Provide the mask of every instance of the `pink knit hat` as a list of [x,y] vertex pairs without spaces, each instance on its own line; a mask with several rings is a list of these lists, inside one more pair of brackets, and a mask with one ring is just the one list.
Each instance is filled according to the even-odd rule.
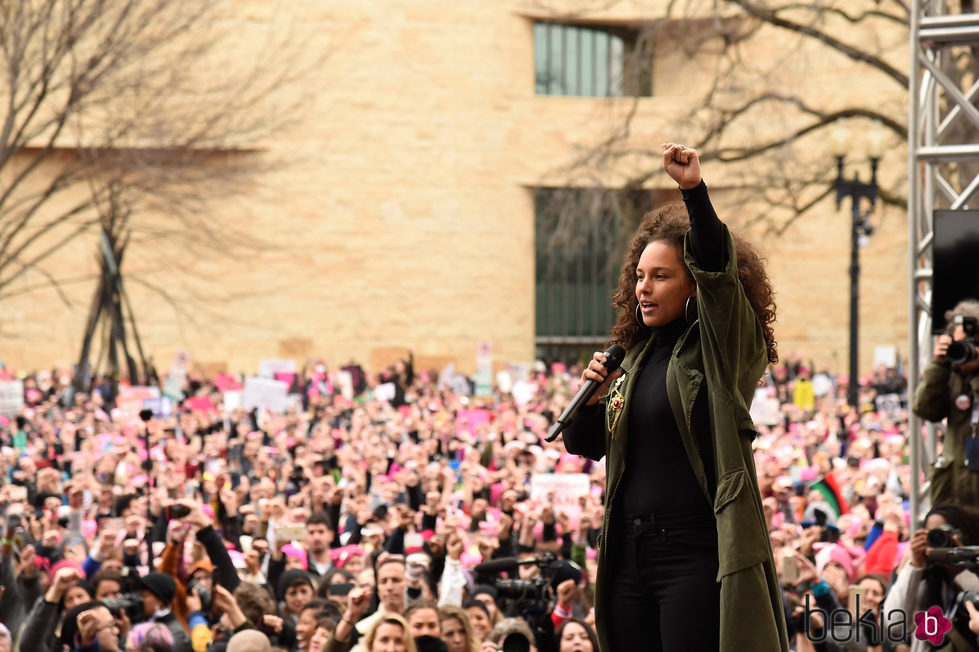
[[858,547],[852,546],[845,546],[841,544],[829,544],[822,547],[816,554],[816,565],[817,573],[822,575],[824,569],[828,563],[835,562],[845,570],[850,581],[856,577],[856,566],[863,557],[863,550]]
[[307,561],[307,552],[301,548],[290,543],[283,546],[282,551],[286,556],[298,559],[301,561],[302,567],[304,569],[308,568]]
[[71,567],[77,569],[83,579],[87,576],[81,564],[76,561],[67,559],[63,559],[51,566],[49,573],[49,577],[52,583],[57,572],[61,569],[67,567]]

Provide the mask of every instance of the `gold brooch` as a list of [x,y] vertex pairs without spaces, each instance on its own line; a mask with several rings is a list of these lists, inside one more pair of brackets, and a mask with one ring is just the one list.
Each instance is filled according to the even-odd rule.
[[624,397],[620,390],[625,377],[620,377],[613,383],[610,393],[610,398],[608,402],[608,407],[606,412],[607,424],[611,437],[614,438],[615,431],[625,403]]

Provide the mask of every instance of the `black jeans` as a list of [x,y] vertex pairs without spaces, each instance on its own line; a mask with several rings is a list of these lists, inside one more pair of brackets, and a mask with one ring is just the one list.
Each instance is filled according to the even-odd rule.
[[609,593],[605,617],[613,652],[647,651],[656,652],[712,652],[719,648],[719,583],[715,580],[718,569],[716,526],[713,514],[627,515],[616,520],[613,546],[608,550],[609,570],[607,589]]

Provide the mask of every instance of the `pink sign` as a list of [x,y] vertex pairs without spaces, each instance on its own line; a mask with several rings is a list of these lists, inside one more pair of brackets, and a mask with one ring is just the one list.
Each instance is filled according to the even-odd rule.
[[491,414],[489,410],[483,409],[474,409],[472,410],[462,410],[458,412],[457,419],[457,433],[465,431],[471,435],[475,435],[476,430],[481,426],[488,424],[491,419]]
[[214,382],[215,386],[223,392],[226,391],[236,391],[242,389],[242,384],[234,375],[228,374],[218,374],[215,378]]
[[196,412],[208,412],[217,411],[216,407],[210,398],[205,396],[196,396],[188,398],[184,402],[184,406]]

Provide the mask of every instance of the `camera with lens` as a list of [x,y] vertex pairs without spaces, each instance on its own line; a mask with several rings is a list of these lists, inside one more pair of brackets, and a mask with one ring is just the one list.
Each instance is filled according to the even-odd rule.
[[965,608],[965,603],[970,602],[976,607],[979,607],[979,592],[973,591],[961,591],[957,596],[956,600],[957,604],[961,605],[964,610]]
[[548,597],[546,592],[548,584],[547,580],[540,576],[530,579],[517,579],[497,578],[495,582],[495,587],[500,598],[507,598],[517,600],[542,600],[546,602]]
[[118,599],[103,599],[102,604],[114,614],[125,612],[131,622],[137,622],[143,620],[144,614],[144,603],[142,595],[138,593],[132,592],[121,595]]
[[957,546],[952,537],[957,537],[961,538],[961,531],[949,524],[945,524],[927,531],[927,543],[930,548],[949,548]]
[[301,466],[297,465],[292,471],[288,477],[288,481],[286,490],[286,494],[290,496],[296,493],[299,493],[307,482],[305,471]]
[[195,594],[200,599],[201,605],[201,611],[206,613],[210,612],[213,606],[213,597],[210,591],[202,584],[196,580],[192,580],[187,586],[187,592]]
[[956,315],[954,318],[954,325],[961,325],[965,334],[965,338],[961,340],[955,341],[949,344],[945,356],[948,361],[954,364],[961,364],[969,362],[977,358],[977,345],[979,345],[977,338],[979,334],[979,321],[976,317],[963,315]]
[[499,578],[495,579],[495,587],[500,598],[508,599],[510,603],[509,616],[520,615],[526,617],[546,613],[550,598],[548,587],[556,587],[562,580],[573,579],[577,583],[581,578],[581,569],[573,562],[557,559],[552,552],[538,553],[534,558],[520,561],[518,565],[536,565],[540,570],[539,575],[531,579]]
[[529,652],[531,646],[530,642],[526,636],[519,632],[512,632],[503,639],[500,649],[504,652]]

